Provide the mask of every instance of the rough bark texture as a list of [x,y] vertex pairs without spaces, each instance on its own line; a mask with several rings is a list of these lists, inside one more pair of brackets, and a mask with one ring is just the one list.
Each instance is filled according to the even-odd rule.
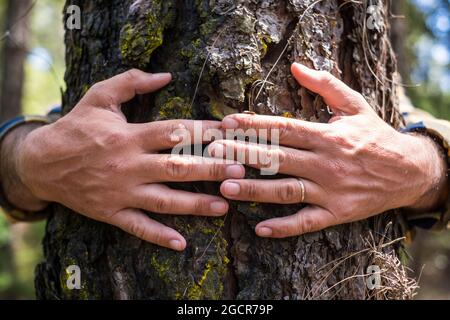
[[[395,65],[387,36],[387,16],[385,3],[373,1],[380,10],[380,18],[372,29],[366,28],[368,3],[337,1],[267,0],[152,0],[143,1],[101,0],[95,1],[68,1],[80,6],[83,15],[82,30],[66,32],[67,67],[66,80],[68,89],[64,96],[64,112],[68,112],[92,84],[131,67],[154,71],[171,71],[175,80],[166,88],[151,96],[140,97],[125,107],[129,121],[138,122],[174,118],[219,119],[228,114],[249,109],[262,114],[273,114],[325,122],[330,117],[322,100],[296,84],[290,75],[289,68],[291,62],[298,61],[321,70],[328,70],[362,93],[383,118],[394,126],[398,126],[399,118],[395,110],[393,76]],[[262,239],[255,236],[254,225],[263,219],[295,213],[299,206],[266,205],[255,203],[233,203],[230,212],[225,218],[211,219],[192,217],[152,216],[180,231],[187,238],[188,246],[184,252],[178,253],[143,242],[112,227],[86,219],[59,205],[54,205],[54,215],[49,218],[44,245],[46,261],[38,266],[36,284],[38,298],[199,299],[236,298],[240,299],[367,298],[369,294],[363,277],[345,278],[364,274],[373,257],[366,253],[357,254],[341,263],[327,264],[332,261],[366,248],[369,242],[379,244],[383,237],[394,239],[400,235],[399,218],[390,212],[379,218],[332,228],[312,234],[281,240]],[[72,264],[78,264],[82,271],[82,290],[67,290],[65,268]],[[216,183],[173,184],[182,189],[219,193]],[[279,61],[256,99],[261,83],[280,56]],[[201,79],[194,105],[190,105],[199,75]],[[395,256],[399,249],[388,246],[383,250]],[[253,170],[248,176],[258,176]]]
[[27,53],[27,41],[29,32],[28,25],[29,16],[27,13],[32,4],[32,0],[24,0],[20,1],[10,0],[7,5],[6,16],[4,44],[1,65],[2,74],[0,77],[1,81],[0,96],[0,121],[4,121],[20,114],[22,105],[22,91],[24,79],[24,64]]

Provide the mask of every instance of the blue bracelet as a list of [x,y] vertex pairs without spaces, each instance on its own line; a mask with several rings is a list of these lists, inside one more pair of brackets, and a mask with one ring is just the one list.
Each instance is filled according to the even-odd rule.
[[423,122],[421,120],[420,122],[408,124],[405,128],[400,129],[400,132],[404,133],[417,131],[421,131],[426,130],[426,128]]
[[12,119],[6,121],[0,125],[0,143],[4,137],[10,131],[14,128],[25,123],[36,122],[46,124],[52,123],[50,116],[62,113],[61,112],[61,106],[56,106],[48,112],[47,116],[34,115],[28,116],[30,115],[20,116],[16,117]]

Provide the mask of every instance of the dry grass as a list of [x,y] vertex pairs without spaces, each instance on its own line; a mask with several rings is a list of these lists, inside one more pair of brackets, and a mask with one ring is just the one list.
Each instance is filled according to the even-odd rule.
[[[369,248],[369,255],[373,265],[379,266],[380,268],[381,285],[373,290],[366,290],[366,299],[385,300],[411,300],[416,295],[419,288],[418,282],[407,274],[413,273],[409,268],[405,267],[398,258],[397,254],[393,248],[384,251],[382,246],[376,245],[372,242],[366,241],[366,243]],[[395,241],[404,240],[400,238]]]
[[[380,281],[379,285],[372,289],[366,287],[364,299],[377,300],[410,300],[416,295],[419,287],[417,281],[408,275],[413,271],[403,265],[399,259],[396,250],[393,245],[398,242],[403,241],[403,237],[391,241],[385,242],[386,237],[381,237],[381,239],[377,244],[372,234],[368,238],[362,239],[365,248],[334,260],[319,268],[318,272],[327,270],[323,277],[308,291],[304,294],[303,298],[309,300],[322,298],[327,294],[334,290],[334,294],[331,298],[335,297],[339,292],[341,287],[351,281],[362,278],[367,279],[375,274],[362,273],[360,274],[356,273],[337,282],[330,287],[326,286],[328,280],[333,273],[347,261],[361,255],[367,255],[368,266],[373,265],[379,268],[379,277]],[[389,223],[386,228],[385,235],[391,226]],[[360,266],[355,270],[361,270]]]

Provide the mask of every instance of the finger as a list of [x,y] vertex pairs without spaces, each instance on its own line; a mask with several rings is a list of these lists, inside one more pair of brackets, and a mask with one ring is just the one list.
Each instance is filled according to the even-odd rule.
[[133,193],[133,204],[135,207],[156,213],[167,214],[190,215],[213,216],[220,216],[228,212],[229,206],[227,202],[223,198],[215,196],[171,189],[165,185],[157,184],[150,184],[138,187]]
[[135,209],[124,209],[114,215],[106,222],[120,228],[124,231],[141,239],[164,247],[170,248],[174,250],[181,251],[186,247],[186,241],[183,236],[173,229],[166,226],[150,218],[145,214],[139,210]]
[[284,217],[269,219],[258,224],[255,229],[258,236],[276,238],[281,238],[300,235],[321,230],[333,225],[339,224],[334,215],[325,209],[317,206],[308,206],[293,215]]
[[132,69],[117,75],[111,78],[97,83],[92,86],[81,100],[82,104],[105,108],[110,108],[114,111],[120,109],[120,104],[131,100],[135,95],[144,94],[155,91],[167,85],[171,80],[171,75],[168,73],[159,73],[153,74],[144,72],[137,69]]
[[[232,200],[249,201],[266,203],[289,204],[301,203],[302,193],[303,192],[299,180],[295,178],[285,178],[287,179],[268,180],[256,179],[234,180],[227,180],[222,183],[220,189],[222,195],[227,198]],[[301,180],[304,186],[304,198],[303,203],[310,203],[317,204],[321,202],[320,199],[325,197],[320,186],[306,179]]]
[[245,169],[243,165],[236,162],[222,159],[208,158],[197,156],[193,156],[162,154],[147,154],[140,157],[137,161],[134,170],[137,179],[141,180],[141,183],[162,182],[181,182],[204,181],[223,181],[230,178],[239,179],[245,177]]
[[215,121],[176,120],[168,120],[164,121],[158,121],[141,124],[129,124],[134,129],[143,148],[149,151],[157,151],[170,149],[176,146],[181,147],[197,144],[199,145],[213,141],[215,139],[223,139],[224,135],[221,126],[221,122]]
[[299,83],[301,85],[323,97],[325,102],[338,114],[344,114],[352,115],[373,109],[371,108],[361,94],[347,86],[346,84],[329,73],[324,71],[317,71],[295,62],[291,67],[291,71],[295,78]]
[[257,137],[263,140],[271,141],[282,145],[305,149],[311,149],[317,144],[321,142],[321,135],[328,130],[327,124],[309,122],[297,119],[273,116],[242,114],[234,114],[226,117],[222,120],[222,128],[226,130],[226,139],[231,140],[237,135],[251,137]]
[[269,171],[276,173],[281,173],[298,177],[303,177],[312,180],[316,176],[317,168],[317,164],[320,159],[315,153],[304,150],[298,150],[290,148],[272,146],[268,145],[251,143],[242,141],[221,140],[211,143],[208,147],[209,156],[236,161],[254,168]]

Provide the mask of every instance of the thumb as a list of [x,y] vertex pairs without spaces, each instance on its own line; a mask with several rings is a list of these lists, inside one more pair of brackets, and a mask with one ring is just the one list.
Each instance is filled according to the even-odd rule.
[[367,111],[372,109],[361,94],[352,89],[343,82],[332,75],[328,72],[324,71],[316,71],[298,63],[293,63],[291,67],[291,72],[299,84],[316,93],[323,97],[325,102],[331,108],[333,112],[339,115],[353,115]]
[[132,69],[103,81],[97,83],[92,86],[80,102],[84,105],[110,109],[120,111],[120,105],[130,100],[139,94],[144,94],[158,90],[167,85],[171,80],[171,74],[167,73],[159,73],[155,74],[147,73],[136,69]]

